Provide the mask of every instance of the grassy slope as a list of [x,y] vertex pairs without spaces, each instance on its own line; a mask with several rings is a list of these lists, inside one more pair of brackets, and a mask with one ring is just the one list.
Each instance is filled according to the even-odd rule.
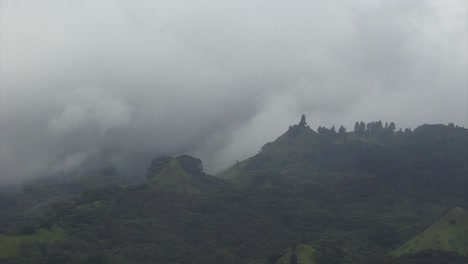
[[[303,264],[315,264],[317,259],[318,255],[317,251],[311,246],[306,244],[301,244],[297,246],[296,253],[298,263]],[[292,250],[288,248],[288,251],[279,259],[274,263],[276,264],[289,264],[292,252]]]
[[0,257],[6,257],[13,256],[17,255],[20,244],[24,242],[33,242],[37,241],[42,242],[52,242],[62,240],[65,236],[65,231],[61,228],[55,228],[51,230],[42,229],[38,230],[35,234],[27,235],[8,236],[6,235],[0,234]]
[[409,253],[414,253],[429,249],[435,249],[447,251],[454,251],[461,255],[468,255],[468,213],[461,208],[457,207],[449,212],[433,225],[422,233],[405,244],[393,252],[392,253],[393,256],[400,256]]
[[152,183],[159,188],[167,188],[179,193],[186,193],[184,194],[193,193],[202,193],[198,181],[194,177],[194,176],[184,171],[178,161],[174,160],[169,163],[169,165],[157,175],[151,179]]

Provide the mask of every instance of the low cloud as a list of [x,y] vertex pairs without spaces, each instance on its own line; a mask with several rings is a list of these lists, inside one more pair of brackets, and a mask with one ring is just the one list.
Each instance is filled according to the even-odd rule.
[[356,120],[373,120],[394,121],[400,127],[414,127],[423,123],[454,123],[468,127],[468,79],[467,75],[468,3],[462,0],[371,1],[357,0],[344,3],[340,1],[245,1],[223,2],[211,0],[159,2],[149,1],[46,1],[6,0],[1,2],[0,15],[0,185],[86,166],[113,165],[129,173],[142,173],[140,166],[155,155],[189,153],[203,158],[208,171],[213,172],[252,155],[265,143],[273,140],[306,113],[311,128],[344,124],[350,130]]
[[49,130],[58,134],[66,134],[84,128],[95,128],[100,134],[104,134],[112,129],[116,129],[130,125],[132,117],[132,111],[129,105],[122,101],[110,97],[98,88],[91,86],[74,90],[62,101],[63,105],[63,110],[58,116],[50,118],[49,125]]

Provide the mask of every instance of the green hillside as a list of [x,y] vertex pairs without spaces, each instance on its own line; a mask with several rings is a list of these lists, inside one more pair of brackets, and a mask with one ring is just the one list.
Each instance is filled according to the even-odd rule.
[[[381,263],[408,264],[421,263],[432,258],[449,260],[466,258],[458,254],[466,254],[466,213],[459,208],[468,208],[468,131],[463,128],[441,125],[423,125],[414,130],[394,131],[394,125],[382,125],[382,122],[361,123],[356,131],[346,133],[345,129],[319,128],[316,132],[307,126],[304,116],[300,123],[292,126],[274,142],[267,143],[258,154],[235,165],[222,174],[223,178],[204,174],[201,160],[186,155],[175,157],[160,157],[153,160],[147,170],[145,182],[137,185],[106,184],[106,176],[99,180],[99,188],[84,188],[75,196],[64,196],[65,191],[50,192],[50,186],[26,188],[23,193],[0,194],[0,239],[10,242],[3,244],[2,252],[18,252],[17,256],[8,258],[0,257],[0,263],[113,263],[201,263],[205,264],[274,263],[291,262],[292,250],[283,251],[300,237],[302,244],[296,247],[295,256],[298,263],[331,264]],[[20,235],[26,226],[38,231],[43,226],[60,226],[68,236],[56,243],[47,240],[37,243],[11,239]],[[396,250],[392,260],[388,254],[438,220],[438,222],[421,235],[418,242],[410,243],[403,249]],[[456,207],[461,207],[450,212],[439,221],[439,216]],[[437,248],[438,252],[426,252],[425,248]]]
[[257,155],[238,163],[219,174],[220,177],[246,183],[261,177],[266,174],[275,175],[284,179],[293,180],[298,176],[314,174],[323,166],[323,160],[322,150],[327,143],[332,143],[327,138],[320,139],[319,134],[307,126],[304,119],[304,122],[291,126],[284,134],[277,138],[274,142],[266,143]]
[[432,249],[434,250],[451,251],[456,252],[461,255],[468,255],[468,213],[460,207],[457,207],[450,211],[434,224],[422,233],[400,247],[391,254],[395,256],[401,256],[404,254],[412,254],[426,250]]
[[61,228],[55,228],[51,230],[39,229],[36,233],[28,235],[21,235],[11,236],[0,234],[0,257],[4,257],[15,256],[18,254],[19,247],[22,243],[45,242],[53,242],[63,240],[65,237],[65,231]]
[[306,125],[305,121],[292,126],[282,135],[274,141],[264,145],[258,154],[234,165],[217,176],[236,182],[259,186],[312,183],[320,186],[334,184],[343,180],[343,176],[350,178],[374,178],[373,189],[389,194],[393,191],[400,195],[433,195],[451,195],[468,200],[468,180],[465,176],[468,170],[468,130],[460,127],[440,125],[423,125],[413,130],[395,131],[393,126],[383,127],[381,121],[367,123],[368,130],[337,133],[333,129],[319,128],[317,133]]

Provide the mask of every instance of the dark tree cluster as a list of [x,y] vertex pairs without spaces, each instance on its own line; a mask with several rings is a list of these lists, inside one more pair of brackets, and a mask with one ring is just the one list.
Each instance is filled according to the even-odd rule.
[[375,121],[367,123],[363,122],[364,121],[356,122],[354,126],[354,131],[356,135],[362,137],[362,136],[366,136],[367,138],[371,137],[375,137],[382,140],[387,139],[392,136],[396,129],[396,126],[394,122],[392,122],[383,124],[383,122],[379,120],[380,121]]
[[359,135],[364,135],[365,132],[372,133],[376,133],[384,131],[394,132],[396,128],[396,126],[394,122],[390,122],[390,123],[386,122],[384,126],[381,120],[375,121],[367,123],[367,124],[362,121],[360,122],[356,122],[354,128],[354,132],[355,132]]
[[186,171],[194,175],[204,174],[203,173],[203,167],[202,162],[200,159],[187,155],[183,155],[176,158],[176,159],[185,171]]
[[163,156],[158,158],[157,158],[152,161],[151,164],[146,173],[147,178],[151,178],[153,177],[162,171],[174,158],[169,156]]
[[338,131],[337,131],[335,126],[334,125],[330,128],[328,128],[319,126],[317,130],[318,134],[321,136],[332,139],[333,140],[341,140],[346,143],[347,143],[347,138],[346,134],[347,130],[342,124],[338,129]]
[[334,125],[330,128],[328,128],[319,126],[317,130],[317,131],[319,134],[319,135],[328,137],[332,138],[336,137],[337,133],[335,126]]

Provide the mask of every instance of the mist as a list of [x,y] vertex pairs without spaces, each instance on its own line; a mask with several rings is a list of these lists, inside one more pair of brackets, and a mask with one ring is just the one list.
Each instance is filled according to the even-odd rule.
[[64,173],[89,164],[110,165],[129,170],[133,168],[132,157],[151,157],[162,154],[176,155],[186,153],[202,158],[208,172],[215,173],[240,160],[253,155],[263,144],[276,138],[305,113],[310,127],[342,125],[351,130],[355,121],[393,121],[400,127],[414,127],[426,123],[454,123],[460,126],[468,125],[468,2],[462,0],[368,1],[364,0],[342,1],[195,1],[48,1],[2,0],[0,10],[0,184],[16,183],[39,176]]

